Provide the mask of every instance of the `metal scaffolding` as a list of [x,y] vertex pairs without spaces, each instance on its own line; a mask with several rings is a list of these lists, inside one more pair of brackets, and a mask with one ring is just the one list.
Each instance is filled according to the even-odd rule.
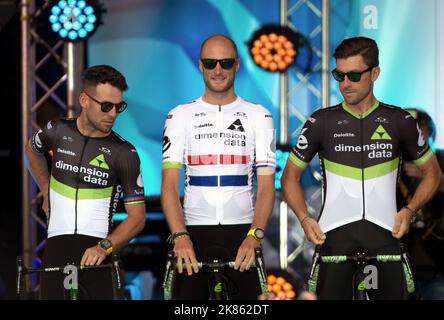
[[[66,43],[61,40],[54,41],[54,36],[38,32],[38,24],[44,16],[52,1],[45,0],[41,6],[37,6],[35,0],[22,0],[21,5],[22,83],[22,122],[21,145],[23,151],[32,133],[40,128],[36,121],[37,112],[49,101],[53,102],[67,117],[73,117],[77,112],[75,105],[75,98],[78,94],[80,73],[83,68],[83,43]],[[45,244],[45,240],[39,240],[38,232],[39,228],[46,229],[46,221],[39,216],[39,208],[43,195],[42,191],[38,192],[36,186],[27,170],[26,161],[23,161],[22,170],[22,228],[23,260],[26,266],[31,266],[34,260],[39,258],[39,254]],[[56,65],[61,66],[62,73],[58,75],[58,79],[52,84],[45,83],[43,76],[49,65]],[[64,87],[66,85],[66,97],[62,97],[56,91]],[[27,293],[32,290],[29,280],[26,284]],[[41,56],[36,55],[39,50],[46,52]]]
[[[294,115],[303,124],[306,120],[308,115],[301,112],[295,107],[297,103],[294,99],[295,93],[303,88],[305,88],[319,100],[319,104],[324,108],[329,106],[329,102],[330,92],[329,88],[330,54],[330,0],[317,1],[320,5],[316,5],[316,1],[307,0],[289,1],[291,0],[281,0],[280,5],[280,22],[282,26],[287,26],[298,32],[297,24],[292,21],[299,10],[307,9],[315,15],[319,21],[307,37],[310,48],[315,57],[314,66],[306,72],[298,71],[295,67],[280,75],[280,144],[285,145],[289,143],[291,139],[299,134],[300,127],[290,133],[288,124],[290,115]],[[288,231],[288,207],[285,201],[281,200],[280,205],[280,246],[279,250],[280,254],[280,268],[287,269],[288,263],[292,261],[297,257],[304,247],[305,241],[300,239],[295,239],[299,244],[295,250],[289,254],[288,251],[288,242],[289,238]],[[311,201],[322,196],[320,188],[306,202],[310,213],[314,213],[314,209],[310,205]],[[312,76],[317,73],[321,73],[321,79],[320,83],[312,80]],[[319,181],[321,177],[319,173],[313,170],[312,173],[315,179]],[[292,75],[296,80],[292,86],[289,85],[289,79]],[[321,41],[316,41],[315,38],[319,37],[321,32]]]

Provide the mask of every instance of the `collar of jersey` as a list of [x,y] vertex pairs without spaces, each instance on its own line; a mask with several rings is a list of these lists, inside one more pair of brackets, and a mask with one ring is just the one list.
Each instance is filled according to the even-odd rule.
[[353,116],[359,119],[362,119],[366,117],[371,113],[379,106],[380,103],[377,99],[376,101],[372,107],[360,116],[360,115],[354,112],[346,105],[345,101],[342,102],[342,106],[345,111],[349,113]]
[[[240,102],[240,98],[238,95],[235,100],[229,104],[221,105],[222,109],[222,111],[233,108],[234,107]],[[202,106],[215,110],[220,106],[216,104],[211,104],[204,101],[203,100],[201,96],[198,100]]]

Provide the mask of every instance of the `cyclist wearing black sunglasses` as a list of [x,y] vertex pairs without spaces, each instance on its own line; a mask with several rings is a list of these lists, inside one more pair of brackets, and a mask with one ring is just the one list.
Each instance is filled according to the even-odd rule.
[[[233,285],[228,288],[230,299],[256,299],[261,292],[257,272],[250,268],[255,256],[254,249],[260,246],[274,201],[275,134],[272,116],[265,108],[236,96],[234,89],[235,76],[240,64],[235,44],[230,38],[223,36],[212,36],[202,43],[199,64],[206,85],[203,97],[187,104],[176,107],[169,114],[165,123],[163,149],[162,205],[172,233],[171,239],[178,262],[179,273],[174,281],[173,299],[208,299],[211,272],[199,271],[197,261],[211,262],[216,261],[235,261],[235,270],[229,270],[226,275]],[[180,201],[178,188],[183,164],[186,169],[185,199],[183,210]],[[256,171],[257,185],[256,206],[253,201],[252,185],[254,171]],[[184,268],[188,274],[182,274]]]
[[[373,87],[380,73],[377,44],[373,39],[361,37],[344,40],[335,51],[336,67],[332,72],[339,85],[344,100],[341,104],[314,112],[303,127],[297,143],[292,150],[282,177],[283,193],[289,205],[297,215],[309,241],[322,246],[321,255],[356,255],[358,248],[370,255],[400,255],[400,238],[408,232],[411,219],[415,214],[435,193],[439,184],[440,170],[435,155],[429,147],[415,121],[407,111],[379,102],[373,94]],[[355,270],[353,265],[331,265],[320,266],[317,293],[320,299],[350,299],[353,294],[352,280]],[[319,153],[323,176],[324,202],[318,221],[309,216],[304,200],[303,190],[299,182],[302,173],[316,153]],[[370,290],[371,299],[406,299],[406,284],[400,264],[376,264],[378,272],[378,290]],[[423,174],[423,179],[411,201],[398,212],[396,205],[396,186],[401,157],[418,165]]]
[[[145,221],[145,211],[144,192],[139,158],[136,149],[112,130],[113,125],[119,113],[125,110],[127,105],[122,99],[123,91],[127,90],[126,80],[121,73],[109,66],[93,66],[83,72],[82,89],[79,99],[82,110],[78,118],[70,119],[63,119],[57,123],[51,122],[33,135],[26,149],[30,169],[43,194],[43,209],[47,215],[48,237],[43,258],[43,268],[70,264],[90,266],[109,262],[110,253],[120,248],[143,229]],[[110,270],[102,269],[81,274],[78,279],[87,292],[87,296],[94,299],[113,299],[112,275]],[[41,299],[61,299],[65,297],[63,283],[63,274],[55,273],[41,275]],[[111,221],[122,191],[128,218],[113,231]],[[49,173],[43,153],[52,150],[52,165]]]

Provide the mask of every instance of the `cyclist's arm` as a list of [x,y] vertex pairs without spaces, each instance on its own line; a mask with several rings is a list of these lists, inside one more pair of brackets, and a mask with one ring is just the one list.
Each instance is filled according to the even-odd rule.
[[253,220],[251,228],[260,228],[265,230],[272,212],[273,207],[275,199],[275,179],[274,168],[257,168],[257,191],[256,196],[255,211]]
[[[415,211],[419,210],[425,204],[432,198],[438,189],[441,181],[441,177],[442,173],[435,155],[433,154],[426,162],[419,166],[423,177],[414,194],[411,200],[408,204],[408,207]],[[409,210],[405,208],[402,208],[395,217],[395,223],[391,234],[396,238],[400,239],[404,234],[408,233],[412,216],[413,218],[413,213]]]
[[[260,228],[265,230],[272,212],[275,198],[274,173],[274,168],[257,168],[257,188],[255,210],[251,228]],[[242,243],[238,250],[235,261],[235,269],[239,269],[241,271],[248,270],[254,261],[255,257],[254,249],[260,246],[260,242],[251,236],[247,236]]]
[[145,217],[146,212],[145,203],[131,204],[125,204],[125,208],[128,214],[127,218],[119,224],[117,228],[110,234],[107,237],[113,245],[113,251],[121,248],[129,242],[133,238],[142,231],[145,225],[146,218]]
[[38,185],[40,190],[43,192],[44,196],[47,196],[49,187],[49,176],[50,178],[49,171],[47,165],[46,159],[43,154],[35,152],[30,146],[30,142],[25,146],[25,151],[28,162],[28,168]]
[[307,207],[305,203],[304,194],[300,181],[304,168],[295,164],[289,159],[284,170],[283,175],[281,180],[283,196],[289,206],[297,216],[302,226],[308,240],[316,244],[321,244],[325,241],[326,237],[320,228],[316,220],[309,217]]
[[432,155],[430,159],[419,167],[422,173],[422,179],[414,194],[412,199],[408,206],[415,210],[418,210],[432,198],[438,189],[440,184],[441,180],[442,173],[435,155]]
[[302,174],[305,169],[292,163],[291,161],[287,161],[281,180],[283,197],[289,206],[297,216],[300,222],[307,216],[308,216],[308,212],[304,197],[304,192],[300,181]]
[[[181,169],[175,168],[164,168],[162,172],[161,202],[163,211],[166,217],[170,229],[173,234],[176,232],[186,231],[186,229],[182,207],[180,202],[179,185],[181,174]],[[183,269],[183,262],[186,263],[187,272],[190,276],[193,272],[193,271],[197,273],[199,271],[191,239],[187,235],[174,240],[174,252],[177,259],[179,273],[182,273]]]
[[163,211],[167,220],[171,233],[179,232],[187,230],[186,229],[181,203],[180,204],[179,186],[181,174],[181,169],[172,168],[168,169],[163,169],[162,172],[161,201]]

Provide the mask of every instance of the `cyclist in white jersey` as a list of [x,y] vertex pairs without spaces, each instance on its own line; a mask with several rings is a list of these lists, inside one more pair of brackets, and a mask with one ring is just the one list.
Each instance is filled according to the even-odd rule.
[[[208,275],[198,273],[197,261],[222,260],[235,260],[236,266],[244,275],[237,271],[229,272],[228,276],[233,282],[232,299],[256,299],[260,292],[257,275],[250,267],[254,259],[254,249],[260,245],[274,202],[275,133],[272,115],[265,108],[236,96],[233,85],[239,62],[236,47],[232,39],[218,35],[209,38],[202,44],[200,66],[206,86],[204,97],[177,107],[168,114],[164,129],[163,156],[162,205],[169,224],[180,273],[184,262],[188,275],[179,275],[175,281],[174,296],[179,299],[208,299]],[[185,169],[185,196],[182,210],[178,189],[183,165]],[[253,183],[255,176],[257,180],[256,202],[253,196]]]
[[[335,55],[337,67],[332,73],[337,81],[345,101],[339,105],[316,111],[305,124],[287,163],[282,179],[283,193],[289,205],[297,215],[308,239],[315,244],[322,244],[321,254],[334,255],[354,255],[359,248],[371,255],[384,254],[400,254],[399,240],[409,229],[410,222],[416,211],[429,201],[438,188],[441,174],[435,155],[429,147],[415,121],[407,111],[378,102],[373,94],[373,86],[380,73],[377,44],[373,39],[361,37],[344,40],[336,50]],[[317,290],[321,299],[351,299],[354,265],[321,265]],[[320,156],[323,178],[323,205],[318,222],[308,215],[299,179],[304,169],[318,151]],[[411,201],[397,213],[396,206],[396,190],[397,178],[402,158],[413,161],[423,171],[423,179]],[[378,289],[371,295],[376,299],[405,299],[401,265],[378,265]]]

